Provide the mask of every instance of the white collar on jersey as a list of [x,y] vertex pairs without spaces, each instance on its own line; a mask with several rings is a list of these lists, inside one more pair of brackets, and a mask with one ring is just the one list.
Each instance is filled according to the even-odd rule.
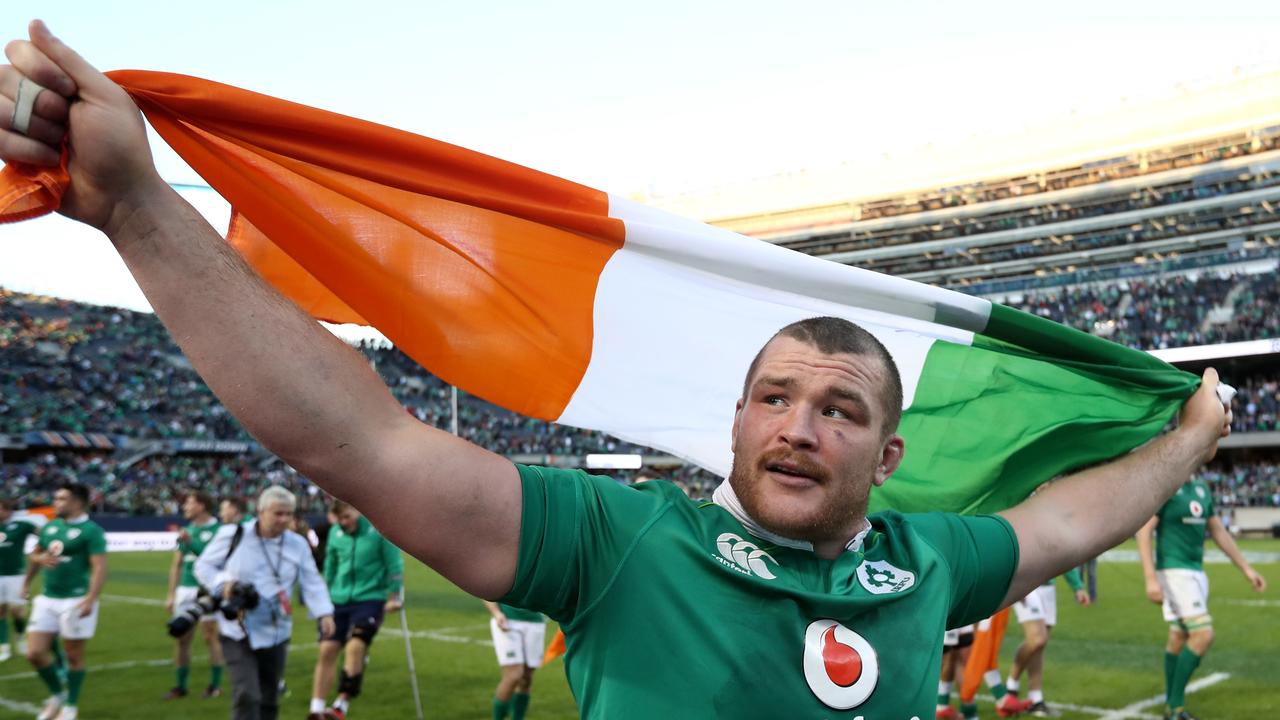
[[79,515],[68,519],[65,521],[69,524],[79,524],[88,521],[89,517],[86,512]]
[[[767,530],[747,514],[731,485],[726,478],[713,492],[712,501],[727,511],[753,535],[781,546],[813,552],[813,546],[810,542],[787,538]],[[865,537],[871,529],[870,523],[864,518],[864,527],[846,545],[847,550],[856,552],[860,550]]]

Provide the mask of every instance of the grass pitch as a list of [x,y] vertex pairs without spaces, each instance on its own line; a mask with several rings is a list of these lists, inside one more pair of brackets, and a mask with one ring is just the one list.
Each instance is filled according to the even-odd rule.
[[[1063,718],[1158,718],[1163,687],[1162,650],[1166,631],[1158,607],[1145,600],[1139,565],[1129,562],[1105,562],[1100,565],[1100,599],[1096,607],[1078,608],[1059,583],[1059,622],[1046,657],[1046,697],[1063,707]],[[207,657],[199,638],[195,644],[190,698],[167,702],[161,699],[174,680],[171,662],[173,645],[164,631],[163,601],[169,553],[122,553],[112,555],[97,637],[88,645],[89,671],[81,701],[82,719],[144,718],[212,719],[228,717],[228,698],[204,700],[197,697],[208,677]],[[1280,710],[1280,561],[1254,563],[1273,585],[1264,595],[1253,594],[1233,565],[1208,564],[1217,641],[1194,679],[1211,682],[1189,696],[1188,707],[1200,717],[1240,719],[1274,717]],[[427,718],[489,718],[493,688],[498,678],[484,607],[418,563],[407,562],[408,615],[415,660]],[[353,705],[351,718],[412,718],[414,713],[398,617],[389,617],[375,644],[362,695]],[[282,702],[281,718],[306,717],[316,650],[313,623],[300,616],[296,624],[286,675],[291,695]],[[32,717],[47,693],[24,659],[17,657],[0,666],[0,718]],[[530,718],[576,718],[575,708],[559,660],[536,675]],[[1246,551],[1280,554],[1280,541],[1241,542]],[[1021,634],[1012,622],[1001,668],[1006,671]],[[989,703],[982,706],[983,717],[995,717]]]

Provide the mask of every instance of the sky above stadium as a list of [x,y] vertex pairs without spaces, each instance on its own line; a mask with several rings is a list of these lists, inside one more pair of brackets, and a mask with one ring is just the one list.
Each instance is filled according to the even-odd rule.
[[[1067,4],[1013,2],[805,3],[651,1],[625,4],[594,1],[520,2],[248,2],[188,3],[77,0],[42,5],[0,3],[0,33],[9,38],[24,34],[27,19],[37,14],[100,69],[140,68],[196,75],[421,133],[623,195],[674,195],[752,178],[880,156],[886,147],[963,144],[979,134],[989,138],[1187,82],[1227,76],[1236,68],[1276,62],[1274,38],[1280,35],[1280,2],[1083,1]],[[0,287],[143,309],[148,307],[105,239],[59,217],[0,227]],[[198,177],[153,137],[158,166],[169,182],[201,184]],[[216,197],[196,198],[215,220],[226,214]]]

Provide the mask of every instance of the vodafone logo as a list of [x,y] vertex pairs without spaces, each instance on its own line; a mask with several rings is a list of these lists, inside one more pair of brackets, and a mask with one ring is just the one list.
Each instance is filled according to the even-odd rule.
[[775,579],[776,575],[766,563],[766,560],[777,566],[777,561],[754,543],[732,533],[724,533],[719,535],[716,542],[718,554],[716,558],[721,564],[747,575],[754,575],[767,580]]
[[1189,504],[1189,509],[1192,516],[1197,517],[1201,517],[1204,512],[1203,506],[1198,501],[1192,500]]
[[805,632],[803,667],[807,683],[816,697],[828,707],[838,710],[847,710],[859,706],[868,699],[876,687],[879,671],[875,650],[865,638],[834,620],[825,619],[811,622]]

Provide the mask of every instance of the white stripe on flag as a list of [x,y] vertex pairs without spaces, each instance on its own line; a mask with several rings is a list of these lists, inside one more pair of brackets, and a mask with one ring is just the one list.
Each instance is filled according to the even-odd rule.
[[630,441],[672,452],[724,476],[731,465],[730,426],[748,364],[766,340],[783,325],[812,316],[832,315],[851,319],[877,336],[895,358],[903,381],[905,405],[909,407],[930,346],[939,337],[968,346],[972,332],[929,322],[939,314],[985,325],[988,302],[835,264],[747,239],[730,232],[678,218],[631,202],[611,199],[611,214],[627,223],[627,239],[602,272],[596,293],[592,358],[585,374],[559,423],[603,429]]

